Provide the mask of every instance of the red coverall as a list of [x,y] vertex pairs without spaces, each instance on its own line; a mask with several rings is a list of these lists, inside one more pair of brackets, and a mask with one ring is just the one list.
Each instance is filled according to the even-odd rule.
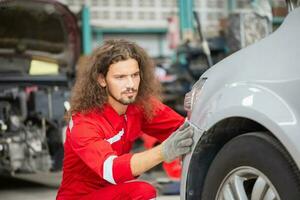
[[113,199],[131,199],[148,200],[156,197],[156,192],[154,187],[146,182],[138,181],[131,181],[136,179],[132,174],[130,166],[131,153],[129,153],[135,140],[144,133],[152,136],[156,138],[161,142],[164,140],[184,122],[184,118],[165,105],[155,100],[153,104],[157,111],[153,119],[149,121],[145,120],[142,110],[133,104],[129,105],[125,114],[120,116],[109,104],[105,105],[102,111],[96,109],[86,114],[77,113],[73,115],[66,133],[66,141],[64,147],[65,153],[63,167],[63,179],[57,195],[57,200],[74,200],[78,199],[83,200],[102,199],[100,200]]

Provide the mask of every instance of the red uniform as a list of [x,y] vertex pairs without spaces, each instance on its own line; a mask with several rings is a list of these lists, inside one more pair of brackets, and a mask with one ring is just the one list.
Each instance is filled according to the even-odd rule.
[[57,195],[57,200],[96,199],[148,199],[155,198],[156,194],[155,190],[150,184],[139,181],[133,181],[135,178],[132,174],[130,166],[131,153],[129,153],[135,140],[144,133],[152,136],[156,138],[161,142],[164,140],[184,122],[183,118],[164,104],[157,102],[155,104],[156,115],[150,121],[145,119],[142,110],[133,104],[129,105],[124,115],[119,115],[110,105],[106,104],[101,112],[96,109],[86,114],[77,113],[73,115],[66,133],[65,151],[63,169],[63,179]]

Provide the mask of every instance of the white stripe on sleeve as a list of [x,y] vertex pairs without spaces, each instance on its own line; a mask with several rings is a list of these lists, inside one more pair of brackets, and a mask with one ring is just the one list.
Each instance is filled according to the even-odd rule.
[[117,184],[116,183],[113,177],[113,160],[118,156],[113,155],[111,156],[110,156],[104,161],[103,168],[103,178],[107,181],[113,184]]
[[122,131],[118,131],[120,132],[116,135],[106,140],[107,141],[111,144],[112,144],[120,140],[124,133],[124,129],[120,130]]

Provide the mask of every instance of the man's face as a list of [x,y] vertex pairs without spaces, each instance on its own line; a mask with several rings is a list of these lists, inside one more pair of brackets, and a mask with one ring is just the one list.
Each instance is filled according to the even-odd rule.
[[135,100],[138,92],[140,81],[140,74],[138,62],[134,59],[130,59],[124,60],[110,65],[106,77],[102,75],[99,76],[98,81],[101,86],[106,88],[108,95],[108,102],[112,105],[118,104],[127,105],[133,103]]

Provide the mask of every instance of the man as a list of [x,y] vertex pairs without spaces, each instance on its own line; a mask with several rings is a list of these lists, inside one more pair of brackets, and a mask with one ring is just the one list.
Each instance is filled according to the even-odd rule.
[[[168,107],[157,100],[158,86],[153,73],[153,65],[149,57],[142,48],[131,42],[123,40],[112,40],[107,42],[102,46],[95,50],[90,59],[90,64],[79,73],[72,94],[69,115],[70,124],[67,130],[63,168],[63,179],[57,195],[57,200],[79,199],[84,200],[99,199],[103,200],[108,199],[152,199],[156,197],[156,193],[154,187],[145,182],[135,180],[136,177],[160,163],[164,161],[170,162],[176,158],[189,152],[193,141],[192,137],[193,133],[188,123],[184,123],[184,119]],[[143,132],[158,139],[162,144],[144,152],[132,154],[130,151],[133,143]]]

